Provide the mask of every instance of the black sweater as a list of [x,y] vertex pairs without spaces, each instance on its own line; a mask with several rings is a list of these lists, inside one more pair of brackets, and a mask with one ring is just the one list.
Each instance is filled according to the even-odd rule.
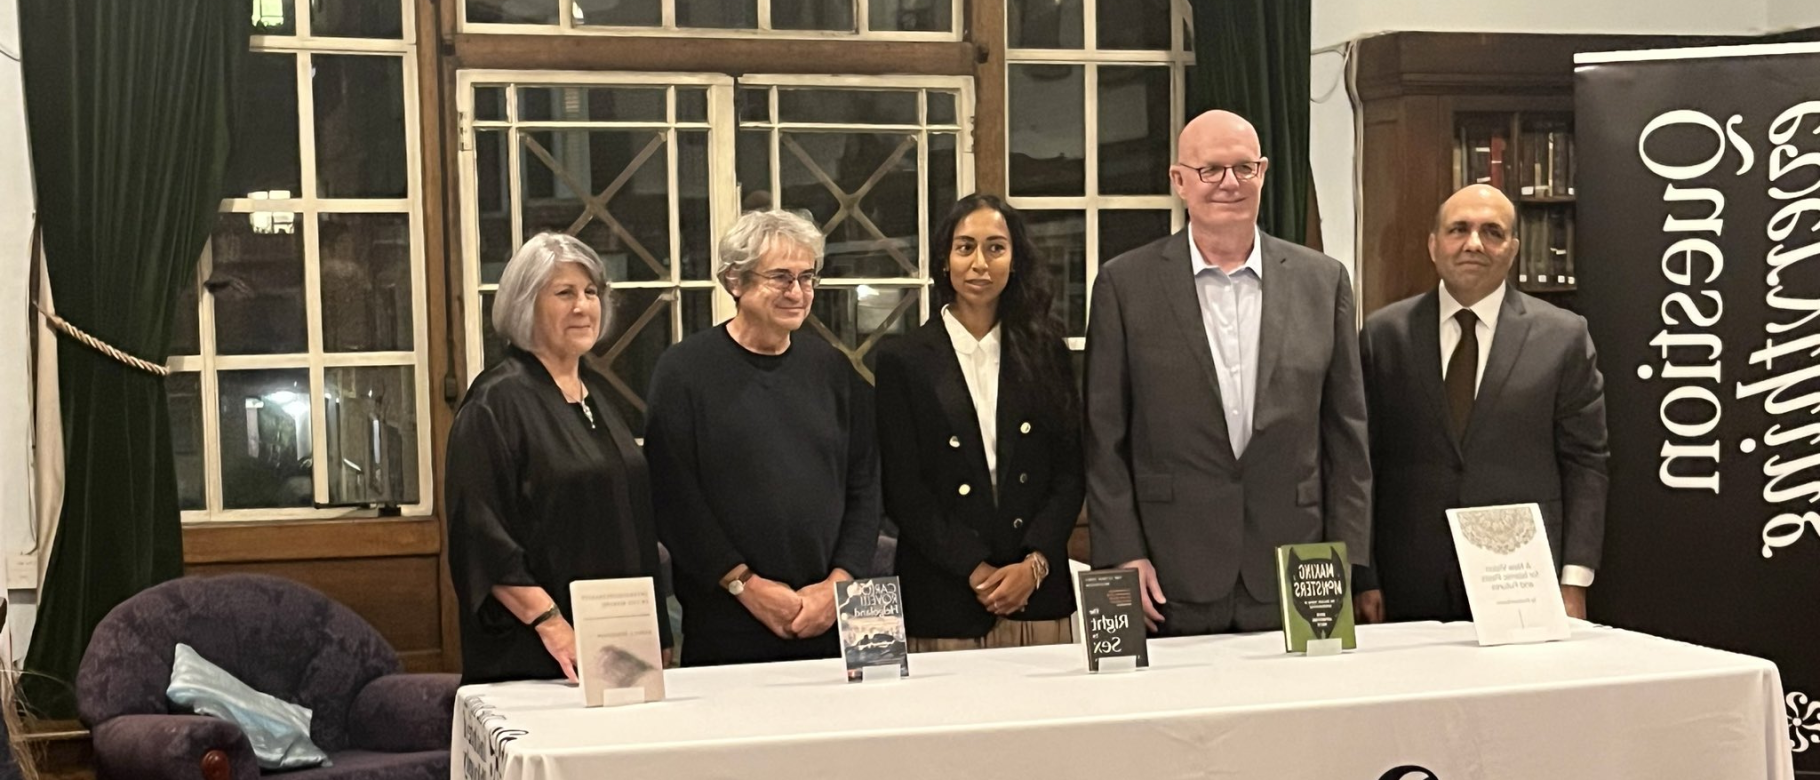
[[674,562],[677,595],[684,609],[684,662],[691,665],[832,656],[838,651],[832,632],[809,640],[783,640],[776,637],[718,584],[721,577],[743,562],[760,576],[797,588],[822,580],[836,567],[866,577],[876,548],[881,515],[870,388],[837,349],[813,334],[798,334],[784,355],[758,355],[739,346],[722,326],[693,335],[663,353],[652,378],[646,437],[658,531]]

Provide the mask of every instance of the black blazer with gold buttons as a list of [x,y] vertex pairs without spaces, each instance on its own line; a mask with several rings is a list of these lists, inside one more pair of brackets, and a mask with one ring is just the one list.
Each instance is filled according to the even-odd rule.
[[[878,439],[885,510],[901,529],[895,561],[903,592],[907,632],[918,638],[976,638],[990,631],[997,619],[976,600],[968,579],[979,563],[1000,566],[1016,563],[1033,551],[1042,552],[1052,570],[1016,620],[1051,620],[1070,616],[1075,608],[1065,546],[1083,503],[1084,480],[1078,415],[1065,408],[1045,409],[1035,388],[1019,385],[1007,343],[1001,359],[997,417],[997,493],[996,500],[973,403],[943,319],[938,313],[910,335],[883,347],[876,366]],[[1075,384],[1065,343],[1056,339],[1035,375],[1064,389],[1074,409]]]

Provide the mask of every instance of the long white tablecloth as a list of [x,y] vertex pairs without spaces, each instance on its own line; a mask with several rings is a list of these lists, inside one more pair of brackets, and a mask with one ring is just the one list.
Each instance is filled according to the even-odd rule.
[[1286,656],[1277,633],[1151,641],[1152,668],[1134,673],[1085,675],[1077,646],[912,655],[909,680],[846,684],[838,660],[672,670],[664,703],[584,709],[578,689],[561,683],[532,682],[463,687],[456,699],[453,780],[614,780],[640,778],[804,779],[809,778],[1319,778],[1335,780],[1488,780],[1656,778],[1790,780],[1793,776],[1779,674],[1771,662],[1576,621],[1571,640],[1537,645],[1478,648],[1470,623],[1361,626],[1358,649],[1337,657]]

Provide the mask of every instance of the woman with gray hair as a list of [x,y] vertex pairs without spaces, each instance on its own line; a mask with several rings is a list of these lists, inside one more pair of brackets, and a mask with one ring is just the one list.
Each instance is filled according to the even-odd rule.
[[736,317],[721,326],[692,335],[663,354],[652,378],[646,442],[661,537],[672,554],[677,595],[683,606],[683,665],[706,665],[838,656],[832,583],[868,573],[877,542],[880,510],[870,388],[835,347],[818,337],[792,338],[809,314],[822,261],[823,239],[812,223],[790,212],[771,210],[746,213],[722,239],[717,277],[737,303]]
[[[575,632],[567,620],[571,581],[658,575],[658,555],[645,459],[628,427],[606,400],[610,385],[581,360],[608,332],[604,301],[608,287],[600,259],[586,244],[566,234],[543,233],[526,242],[511,259],[499,283],[492,319],[495,329],[509,344],[504,359],[477,377],[456,415],[448,446],[446,480],[449,515],[449,569],[459,603],[464,684],[521,679],[576,678]],[[672,644],[667,620],[658,620],[666,657]]]

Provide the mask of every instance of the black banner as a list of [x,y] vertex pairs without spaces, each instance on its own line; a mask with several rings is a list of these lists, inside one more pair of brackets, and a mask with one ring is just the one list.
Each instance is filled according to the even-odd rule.
[[1820,231],[1820,45],[1651,52],[1623,62],[1584,58],[1576,76],[1577,307],[1588,318],[1604,374],[1611,441],[1611,495],[1604,558],[1590,593],[1592,618],[1619,626],[1770,659],[1780,667],[1796,769],[1820,772]]

